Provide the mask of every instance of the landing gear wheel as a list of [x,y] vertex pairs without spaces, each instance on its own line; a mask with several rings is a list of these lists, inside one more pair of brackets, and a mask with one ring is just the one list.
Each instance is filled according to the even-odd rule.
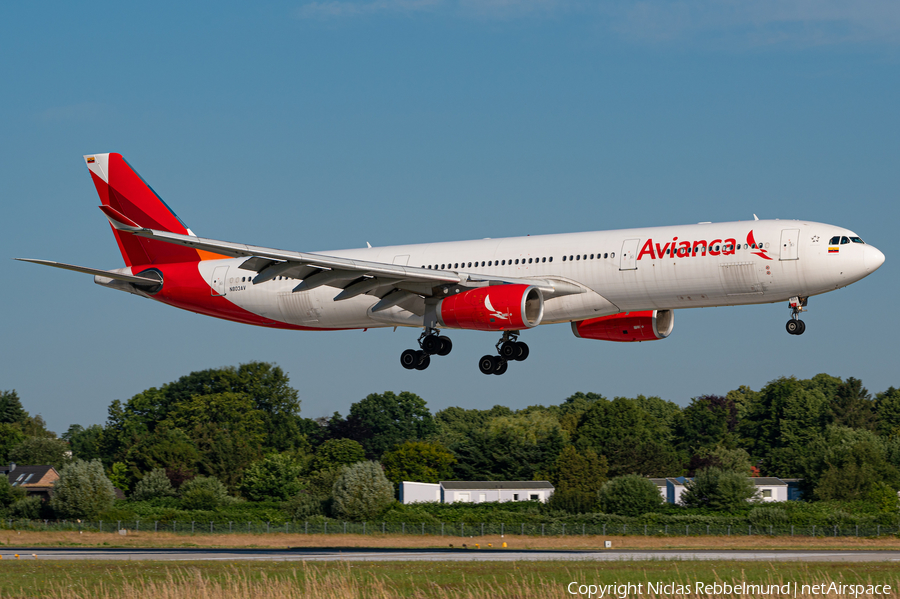
[[415,369],[419,361],[418,350],[408,349],[401,353],[400,361],[402,366],[406,369]]
[[494,363],[495,357],[490,355],[485,355],[480,358],[478,365],[480,371],[484,374],[489,375],[494,373],[495,369],[495,365]]
[[422,350],[429,355],[438,353],[443,345],[440,337],[436,335],[427,335],[422,339],[421,344]]
[[804,322],[805,321],[799,320],[795,321],[798,323],[799,327],[798,331],[794,334],[798,335],[802,335],[805,331],[806,326]]
[[451,352],[452,348],[452,342],[449,338],[445,337],[439,337],[441,343],[440,348],[436,351],[437,355],[442,356],[446,356]]
[[527,344],[523,342],[516,342],[517,351],[517,355],[513,358],[517,361],[522,361],[526,360],[529,355],[529,348]]
[[791,319],[786,324],[786,329],[788,333],[792,335],[796,335],[800,334],[801,326],[802,321]]
[[507,371],[508,367],[508,362],[498,356],[493,357],[496,365],[493,374],[498,375],[502,375]]
[[520,352],[517,342],[509,341],[502,344],[499,349],[499,353],[502,358],[506,360],[512,360],[516,359]]
[[417,351],[416,353],[419,358],[418,362],[415,367],[416,370],[425,370],[430,364],[430,356],[423,351]]

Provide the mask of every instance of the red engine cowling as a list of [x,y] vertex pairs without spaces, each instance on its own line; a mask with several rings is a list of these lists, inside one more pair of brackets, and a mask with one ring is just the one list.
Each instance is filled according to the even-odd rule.
[[666,338],[673,331],[674,321],[674,314],[672,310],[627,312],[572,323],[573,333],[580,338],[621,342],[647,341]]
[[543,296],[537,287],[518,284],[520,285],[497,285],[473,289],[441,300],[437,306],[437,319],[442,326],[449,328],[492,331],[515,330],[537,326],[541,321],[543,314]]

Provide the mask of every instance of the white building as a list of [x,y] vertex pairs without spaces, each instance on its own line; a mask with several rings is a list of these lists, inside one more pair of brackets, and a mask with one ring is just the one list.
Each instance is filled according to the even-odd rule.
[[487,502],[524,501],[535,500],[546,503],[553,494],[554,488],[552,484],[547,481],[441,481],[441,501],[445,503],[466,502],[478,503]]
[[750,477],[756,486],[758,498],[766,502],[771,502],[788,501],[788,483],[776,477]]
[[441,502],[441,489],[440,484],[434,483],[424,483],[418,482],[402,481],[400,485],[400,502],[404,504],[408,504],[424,502]]

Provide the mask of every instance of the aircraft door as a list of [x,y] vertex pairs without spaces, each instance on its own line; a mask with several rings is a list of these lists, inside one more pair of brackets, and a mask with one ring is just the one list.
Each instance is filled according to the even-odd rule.
[[636,258],[640,239],[627,239],[623,243],[620,259],[620,271],[637,269]]
[[781,237],[780,260],[797,260],[799,257],[799,229],[786,229],[782,231]]
[[211,296],[226,296],[226,287],[228,266],[219,266],[214,269],[210,285],[211,287]]

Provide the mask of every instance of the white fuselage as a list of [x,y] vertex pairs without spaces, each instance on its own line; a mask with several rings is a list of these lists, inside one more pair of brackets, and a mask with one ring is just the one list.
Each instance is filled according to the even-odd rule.
[[[521,278],[538,278],[569,282],[583,288],[585,292],[547,299],[542,324],[573,321],[629,311],[673,309],[780,302],[796,296],[806,297],[841,288],[870,274],[881,265],[885,257],[876,248],[860,242],[829,245],[833,237],[857,238],[845,228],[813,222],[788,220],[760,220],[466,241],[433,243],[322,252],[331,256],[441,270]],[[333,301],[340,290],[326,285],[308,291],[292,292],[298,281],[282,277],[258,285],[250,282],[257,272],[239,268],[245,259],[205,260],[198,264],[205,281],[224,275],[226,300],[250,312],[273,321],[314,328],[357,328],[387,326],[423,326],[423,317],[398,307],[372,314],[377,297],[363,294],[344,301]]]

